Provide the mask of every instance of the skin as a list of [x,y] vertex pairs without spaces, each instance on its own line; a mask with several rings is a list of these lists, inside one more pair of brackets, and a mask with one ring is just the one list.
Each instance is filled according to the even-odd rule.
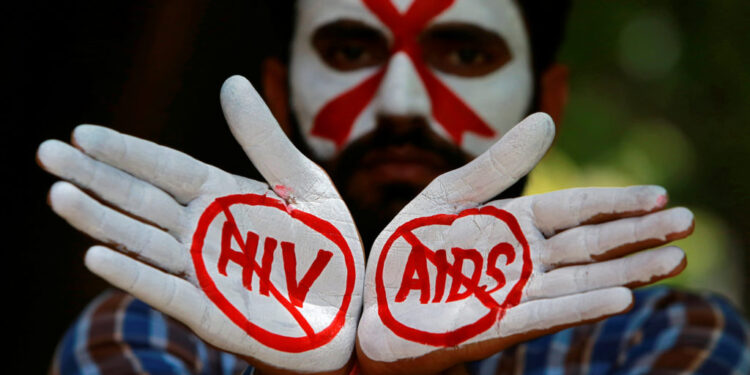
[[[594,319],[586,320],[573,324],[567,324],[547,329],[535,330],[520,334],[464,345],[460,349],[438,350],[423,356],[390,362],[383,362],[372,360],[363,352],[358,338],[356,354],[358,365],[363,372],[372,374],[403,373],[435,373],[446,371],[462,373],[461,363],[472,360],[480,359],[518,343],[561,330],[575,325],[592,323],[607,318],[610,314]],[[567,94],[567,69],[555,64],[542,75],[540,101],[545,109],[552,111],[553,116],[559,118],[561,114],[558,110],[563,109]],[[667,234],[665,238],[647,238],[621,245],[595,256],[590,261],[563,265],[586,264],[620,257],[667,243],[674,240],[688,236],[692,231],[692,223],[688,229],[675,231]],[[264,88],[267,98],[285,99],[283,93],[286,86],[286,78],[284,66],[277,60],[271,59],[265,63]],[[580,225],[591,225],[615,222],[619,219],[638,218],[660,211],[666,203],[666,197],[663,202],[652,209],[605,214],[597,214],[583,221]],[[627,287],[635,287],[648,284],[663,278],[674,276],[680,272],[686,265],[683,260],[678,266],[664,275],[644,281],[630,283]],[[288,109],[288,103],[284,100],[269,102],[269,107],[279,112]],[[362,183],[361,188],[347,203],[351,205],[353,198],[371,193],[366,190],[372,186]],[[290,124],[281,124],[287,129],[292,129]],[[279,117],[284,118],[284,112],[280,112]],[[553,231],[550,236],[557,233]],[[373,179],[381,177],[373,176]]]
[[[423,158],[416,162],[416,153],[407,146],[389,149],[390,154],[400,153],[404,158],[384,162],[376,168],[360,167],[347,174],[345,180],[337,179],[337,169],[345,159],[340,157],[320,164],[331,174],[354,215],[367,249],[374,238],[357,213],[373,214],[366,208],[376,206],[383,217],[373,225],[375,234],[418,192],[437,176],[471,160],[470,156],[462,152],[458,147],[447,142],[443,145],[452,150],[453,160],[444,160]],[[504,52],[504,40],[478,32],[470,25],[450,24],[426,30],[420,39],[428,62],[435,69],[446,73],[469,77],[482,77],[507,63],[508,57]],[[368,359],[357,342],[357,359],[363,372],[374,374],[393,373],[432,373],[443,371],[462,373],[461,362],[483,358],[517,343],[567,328],[576,324],[560,326],[462,346],[461,352],[439,350],[424,356],[391,362],[380,362]],[[330,66],[345,70],[384,64],[388,57],[383,46],[384,41],[377,33],[358,23],[337,22],[323,28],[314,34],[312,42]],[[290,113],[287,67],[278,59],[270,58],[265,61],[262,79],[264,95],[271,110],[290,137],[295,130]],[[538,110],[548,113],[553,119],[555,124],[559,124],[567,101],[568,91],[568,68],[555,63],[539,75]],[[689,235],[692,231],[692,224],[690,229],[668,234],[666,238],[644,240],[623,245],[596,256],[593,261],[607,260],[664,244]],[[449,39],[440,39],[446,35],[469,35],[467,44],[481,51],[495,51],[494,58],[478,63],[476,54],[455,58],[457,46]],[[383,114],[378,119],[377,130],[395,126],[405,133],[421,126],[419,119]],[[602,223],[623,218],[642,216],[651,212],[640,211],[594,216],[584,224]],[[406,184],[412,193],[409,197],[392,199],[382,193],[393,184]],[[678,274],[685,266],[684,260],[677,268],[659,279]],[[440,138],[427,128],[422,134],[435,139]],[[577,323],[584,324],[606,319],[609,315]],[[629,287],[645,285],[657,280],[653,279],[645,282],[632,283]],[[398,173],[405,169],[410,173]]]
[[[431,130],[420,116],[380,114],[374,131],[354,140],[352,144],[331,160],[319,162],[330,175],[352,213],[362,236],[365,252],[369,249],[373,240],[395,215],[434,179],[467,163],[472,157]],[[510,60],[502,37],[489,34],[469,24],[451,23],[428,28],[420,35],[420,43],[425,52],[425,59],[434,70],[463,77],[481,78],[503,67]],[[341,368],[325,374],[347,373],[355,361],[364,373],[380,374],[391,373],[434,373],[448,369],[452,373],[461,373],[461,362],[482,358],[517,343],[571,326],[565,324],[543,329],[535,329],[522,333],[430,352],[421,356],[389,362],[373,360],[365,354],[359,341],[350,361]],[[354,69],[382,64],[388,59],[382,39],[359,24],[338,21],[320,28],[314,33],[312,43],[329,65],[341,70]],[[290,138],[294,138],[295,124],[290,110],[287,67],[278,60],[271,58],[263,63],[262,87],[266,104],[281,127]],[[567,98],[567,69],[554,64],[539,76],[538,109],[548,113],[558,124]],[[616,258],[687,236],[692,230],[692,223],[689,228],[668,233],[664,238],[647,238],[620,245],[592,257],[591,262]],[[575,225],[613,222],[624,217],[638,217],[661,210],[665,206],[661,204],[650,209],[597,215]],[[245,357],[260,373],[281,374],[295,373],[251,357]],[[626,286],[643,285],[680,272],[685,265],[683,261],[671,271],[658,277],[631,283]],[[403,143],[388,143],[380,150],[367,146],[384,138],[388,141],[403,138]],[[595,319],[580,321],[574,324],[583,324],[606,318],[608,314]],[[415,140],[428,145],[415,145]],[[551,236],[556,232],[544,233]],[[572,266],[568,263],[559,266]]]
[[[320,159],[329,160],[351,142],[378,128],[379,116],[400,116],[415,119],[448,142],[459,144],[464,152],[475,157],[485,151],[522,118],[531,107],[532,76],[528,43],[519,9],[512,1],[463,0],[454,2],[330,0],[326,12],[315,1],[299,1],[296,30],[291,47],[290,69],[292,106],[306,142]],[[428,141],[431,137],[421,134],[411,142],[421,151],[444,150],[438,143],[420,147],[419,141]],[[415,155],[400,155],[401,159],[420,159]]]
[[[406,144],[387,148],[381,152],[393,157],[368,166],[356,162],[354,169],[343,164],[353,159],[352,155],[373,160],[378,160],[378,153],[370,151],[369,155],[345,150],[331,160],[316,160],[331,176],[354,216],[367,249],[391,218],[434,178],[467,163],[472,157],[453,144],[445,140],[427,127],[423,119],[418,117],[398,116],[386,113],[379,115],[376,130],[353,142],[356,149],[359,143],[366,143],[379,134],[395,136],[414,133],[430,140],[430,144],[439,146],[442,152],[436,153]],[[263,62],[262,86],[263,94],[270,109],[288,136],[294,137],[296,130],[289,101],[289,84],[288,67],[278,59],[271,57]],[[568,96],[568,69],[564,65],[554,64],[540,74],[538,111],[544,112],[551,116],[556,126],[561,120]],[[499,70],[506,62],[501,54],[496,61],[479,64],[435,61],[445,71],[452,70],[466,76],[478,78],[491,72],[489,65]],[[471,45],[480,50],[502,49],[501,39],[480,35]],[[451,24],[437,29],[443,33],[447,29],[454,33],[472,35],[475,29],[466,25]],[[432,60],[452,60],[444,48],[436,47],[440,39],[433,36],[430,43],[434,49],[441,51],[432,53]],[[340,35],[337,40],[318,41],[319,44],[346,44]],[[336,64],[349,66],[366,63],[360,62],[342,62],[343,57],[338,55]],[[381,64],[385,62],[379,58],[365,64]],[[356,39],[347,43],[360,44]],[[370,46],[377,51],[379,46]],[[399,129],[399,133],[394,133],[394,129]],[[371,55],[380,55],[372,51]]]

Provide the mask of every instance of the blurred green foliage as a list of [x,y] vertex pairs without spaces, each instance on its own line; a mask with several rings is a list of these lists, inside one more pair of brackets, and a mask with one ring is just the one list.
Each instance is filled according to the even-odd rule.
[[668,188],[672,205],[685,205],[696,213],[696,231],[690,238],[677,242],[688,254],[688,268],[682,275],[667,282],[693,289],[719,291],[747,309],[747,275],[750,222],[747,217],[748,209],[750,131],[746,129],[750,113],[750,76],[748,72],[750,24],[747,20],[750,7],[741,1],[659,1],[604,2],[593,0],[576,0],[573,5],[560,60],[571,69],[569,102],[554,149],[532,174],[527,194],[578,186],[617,186],[637,184],[658,184]]

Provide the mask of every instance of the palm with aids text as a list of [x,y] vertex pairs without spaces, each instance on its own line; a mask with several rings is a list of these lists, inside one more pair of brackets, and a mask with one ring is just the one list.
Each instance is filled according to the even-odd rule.
[[73,147],[60,141],[45,141],[37,152],[41,167],[67,181],[54,184],[48,197],[53,210],[76,228],[107,245],[93,247],[86,253],[85,264],[96,274],[190,327],[197,335],[218,348],[241,355],[263,371],[344,372],[350,362],[361,304],[364,254],[359,236],[348,210],[326,173],[292,146],[252,85],[240,76],[228,78],[221,90],[221,106],[233,134],[266,182],[235,176],[174,150],[97,126],[83,125],[75,129],[72,138]]
[[377,238],[370,253],[366,271],[363,314],[359,324],[357,346],[359,363],[365,373],[377,374],[400,373],[434,373],[463,362],[487,357],[516,343],[571,326],[599,320],[628,310],[634,301],[629,287],[644,285],[679,273],[686,265],[683,251],[675,247],[641,251],[689,235],[693,227],[693,213],[683,208],[663,210],[667,200],[665,189],[655,186],[570,189],[532,196],[489,201],[529,172],[543,156],[554,138],[554,125],[547,114],[534,114],[522,121],[486,152],[463,167],[439,176],[399,213]]

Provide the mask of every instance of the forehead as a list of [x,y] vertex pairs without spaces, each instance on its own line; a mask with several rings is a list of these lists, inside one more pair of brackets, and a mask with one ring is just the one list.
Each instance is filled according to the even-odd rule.
[[[523,22],[521,13],[514,0],[455,0],[452,6],[431,21],[431,24],[438,23],[460,22],[474,25],[505,35],[517,33],[523,29]],[[387,29],[377,17],[366,6],[362,0],[298,0],[298,7],[297,28],[301,31],[305,30],[309,32],[324,24],[343,19],[356,20],[379,29]],[[383,1],[390,1],[403,14],[416,1],[435,1],[433,0],[379,0]]]

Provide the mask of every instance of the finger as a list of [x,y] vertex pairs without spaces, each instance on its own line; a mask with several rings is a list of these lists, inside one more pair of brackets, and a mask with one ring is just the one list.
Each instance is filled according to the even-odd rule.
[[592,264],[559,268],[540,275],[530,280],[526,291],[527,297],[531,299],[548,298],[575,294],[593,290],[619,286],[635,287],[652,283],[662,279],[676,275],[683,270],[686,265],[686,260],[684,252],[675,246],[641,252],[631,256]]
[[639,217],[627,218],[600,224],[576,227],[553,236],[547,242],[547,249],[544,253],[543,258],[546,267],[555,267],[568,264],[587,263],[615,258],[644,249],[656,247],[680,238],[684,238],[692,232],[694,224],[693,214],[690,210],[680,207],[654,213]]
[[334,190],[327,174],[318,166],[301,153],[286,136],[258,93],[244,77],[233,76],[226,80],[221,90],[221,102],[225,117],[233,134],[254,165],[274,190],[285,199],[290,195],[299,196],[328,196]]
[[579,188],[562,190],[533,196],[532,208],[536,226],[546,235],[551,235],[556,232],[586,223],[595,223],[622,217],[640,215],[663,208],[667,202],[667,194],[665,189],[659,186],[634,186],[622,188]]
[[211,167],[181,152],[144,140],[117,132],[108,128],[92,125],[80,125],[73,131],[72,142],[93,158],[119,169],[159,188],[171,195],[179,202],[185,204],[189,202],[199,194],[208,177]]
[[544,155],[551,144],[555,133],[554,123],[548,115],[543,113],[537,113],[528,117],[517,125],[488,150],[472,161],[459,169],[443,174],[430,183],[420,194],[420,198],[436,204],[452,205],[461,208],[465,206],[473,206],[491,199],[512,185],[529,172]]
[[198,290],[189,282],[149,266],[109,248],[102,246],[95,246],[86,251],[85,262],[87,268],[113,285],[135,296],[151,306],[176,319],[191,326],[203,316],[205,302]]
[[123,250],[154,266],[176,275],[184,274],[188,263],[187,252],[180,243],[167,233],[147,224],[138,221],[103,205],[87,195],[70,183],[64,182],[57,182],[52,187],[49,194],[49,200],[53,210],[75,228],[106,244],[114,244]]
[[50,140],[41,144],[37,153],[37,158],[41,166],[49,172],[59,177],[72,182],[82,188],[87,190],[116,207],[170,231],[176,231],[179,227],[179,220],[182,210],[180,205],[171,197],[163,191],[116,168],[90,158],[78,150],[60,141]]
[[633,302],[632,292],[626,288],[619,287],[599,290],[567,296],[526,302],[508,310],[505,315],[499,322],[499,334],[505,337],[536,332],[549,332],[576,324],[581,324],[625,312],[632,306]]

